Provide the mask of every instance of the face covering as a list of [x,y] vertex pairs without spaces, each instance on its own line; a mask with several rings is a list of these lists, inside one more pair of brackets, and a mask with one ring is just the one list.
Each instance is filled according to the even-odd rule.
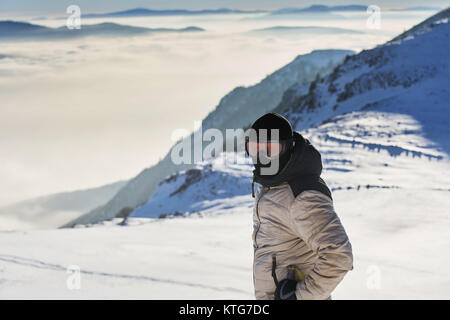
[[248,138],[246,141],[246,148],[247,154],[251,156],[256,170],[255,173],[262,176],[275,175],[279,173],[289,160],[292,152],[293,138],[293,130],[291,125],[287,119],[281,115],[276,113],[267,113],[256,120],[251,127]]
[[246,143],[246,148],[247,154],[251,157],[258,175],[275,175],[279,173],[289,160],[291,155],[291,148],[292,142],[288,140],[284,141],[273,141],[261,142],[248,140]]

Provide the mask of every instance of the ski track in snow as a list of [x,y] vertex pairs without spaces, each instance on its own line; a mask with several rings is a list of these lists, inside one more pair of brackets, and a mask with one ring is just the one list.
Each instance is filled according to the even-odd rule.
[[[93,276],[109,277],[127,279],[142,281],[147,281],[164,283],[169,284],[193,287],[204,289],[208,289],[216,291],[224,291],[251,294],[253,294],[240,289],[229,287],[219,287],[188,282],[157,278],[143,275],[133,275],[112,273],[86,270],[80,270],[80,273]],[[67,272],[67,268],[61,265],[42,261],[40,260],[5,254],[0,254],[0,261],[36,268],[63,272]]]

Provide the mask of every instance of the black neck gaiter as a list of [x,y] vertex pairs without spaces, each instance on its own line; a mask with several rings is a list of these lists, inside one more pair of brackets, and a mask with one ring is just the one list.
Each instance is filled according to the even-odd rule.
[[[287,151],[282,153],[277,160],[270,161],[269,163],[262,163],[259,158],[259,156],[256,160],[256,163],[254,163],[255,170],[258,175],[264,176],[264,175],[261,171],[262,168],[270,168],[273,164],[273,166],[277,166],[276,161],[278,161],[278,168],[274,174],[272,175],[277,175],[278,173],[282,171],[282,170],[289,161],[291,157],[291,150],[287,150]],[[268,161],[263,161],[266,162]]]
[[294,140],[295,144],[288,160],[283,167],[280,166],[279,172],[275,175],[260,175],[260,170],[255,164],[255,170],[253,170],[253,180],[258,183],[264,186],[273,186],[296,179],[303,176],[314,176],[319,177],[322,170],[322,165],[320,153],[318,152],[310,142],[298,133],[294,131]]

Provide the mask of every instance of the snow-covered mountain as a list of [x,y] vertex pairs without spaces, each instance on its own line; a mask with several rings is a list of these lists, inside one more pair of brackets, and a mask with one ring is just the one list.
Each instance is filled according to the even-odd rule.
[[448,54],[450,47],[448,18],[450,9],[447,9],[420,24],[385,44],[349,57],[328,76],[317,80],[311,84],[307,94],[303,94],[294,88],[287,92],[276,110],[287,115],[293,122],[297,128],[308,128],[319,124],[338,115],[358,110],[374,110],[411,115],[421,123],[424,135],[438,144],[443,151],[450,153],[448,100],[450,100],[448,85],[450,79]]
[[[307,92],[310,82],[319,76],[323,76],[330,73],[347,55],[351,55],[354,51],[342,50],[318,50],[304,55],[300,55],[290,63],[267,77],[257,84],[249,87],[240,87],[236,88],[222,98],[218,105],[202,122],[202,129],[215,128],[223,131],[228,128],[241,128],[247,125],[253,119],[273,109],[280,101],[285,90],[293,85],[297,84],[301,92]],[[171,159],[171,150],[163,159],[155,165],[142,171],[118,192],[116,196],[107,203],[64,225],[66,227],[71,227],[77,224],[84,224],[93,223],[114,218],[124,207],[135,208],[147,202],[160,181],[170,175],[193,166],[189,164],[175,165]],[[192,138],[191,134],[188,139]]]
[[[325,171],[335,171],[339,173],[358,171],[365,165],[354,158],[357,153],[350,150],[361,148],[368,151],[360,155],[364,159],[376,159],[380,162],[370,164],[377,171],[389,171],[391,167],[398,167],[400,156],[423,158],[436,161],[444,160],[450,152],[450,145],[448,141],[450,134],[450,116],[449,109],[450,94],[447,87],[450,79],[448,64],[448,10],[431,18],[384,45],[350,56],[329,75],[313,81],[305,94],[303,85],[295,84],[286,91],[281,102],[275,110],[284,114],[290,119],[296,129],[302,131],[325,152]],[[180,199],[181,195],[167,192],[183,179],[167,180],[159,186],[148,203],[136,211],[132,215],[153,217],[163,213],[174,213],[174,203],[178,203],[176,211],[186,212],[216,198],[214,194],[208,192],[216,182],[216,176],[221,176],[222,169],[218,169],[213,179],[209,181],[211,163],[204,168],[205,176],[191,187],[196,191],[185,190],[189,202]],[[374,174],[373,179],[356,179],[346,186],[332,181],[334,188],[353,188],[367,184],[376,186],[380,184]],[[381,187],[397,186],[403,183],[409,183],[409,178],[398,182],[396,176],[390,185],[382,182]],[[246,185],[242,182],[222,185],[222,191],[229,192],[237,185]],[[389,157],[380,156],[375,158],[369,154],[373,153],[388,153]],[[210,195],[197,200],[194,194]],[[392,176],[386,172],[382,179],[388,179]],[[409,175],[410,166],[406,166],[405,176]],[[241,178],[248,180],[249,172]],[[340,151],[349,147],[348,152]],[[173,182],[173,186],[168,185],[168,181]],[[201,189],[198,184],[205,184]],[[236,195],[243,195],[239,190]],[[445,186],[435,187],[445,189]]]
[[80,216],[87,211],[99,206],[112,198],[126,183],[126,181],[119,181],[110,184],[94,188],[58,193],[21,201],[17,203],[0,208],[0,230],[9,229],[19,229],[56,228],[65,223]]
[[229,207],[229,199],[238,196],[243,196],[248,195],[251,182],[251,162],[246,159],[240,154],[241,164],[225,163],[226,159],[223,155],[216,158],[197,165],[193,168],[187,170],[170,176],[161,182],[153,194],[151,199],[143,206],[136,209],[133,213],[133,217],[146,217],[161,218],[173,215],[178,216],[207,210],[209,208],[225,208]]

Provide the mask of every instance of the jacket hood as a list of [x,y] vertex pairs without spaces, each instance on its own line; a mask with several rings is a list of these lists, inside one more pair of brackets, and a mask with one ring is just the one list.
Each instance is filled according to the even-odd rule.
[[258,175],[257,170],[253,170],[253,181],[268,187],[275,186],[285,182],[289,182],[291,180],[297,179],[302,176],[312,176],[319,177],[322,171],[322,166],[321,155],[313,145],[299,133],[294,131],[294,140],[295,144],[290,159],[277,175]]

